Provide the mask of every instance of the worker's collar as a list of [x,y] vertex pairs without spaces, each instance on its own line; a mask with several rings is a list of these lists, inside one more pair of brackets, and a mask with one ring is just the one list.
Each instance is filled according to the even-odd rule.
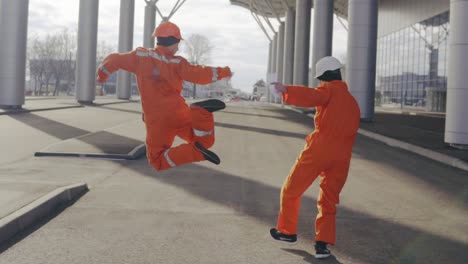
[[172,57],[176,54],[173,54],[168,48],[168,47],[158,45],[155,49],[160,52],[157,52],[167,57]]

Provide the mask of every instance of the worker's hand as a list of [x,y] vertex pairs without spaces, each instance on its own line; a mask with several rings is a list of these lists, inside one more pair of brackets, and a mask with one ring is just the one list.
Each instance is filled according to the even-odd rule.
[[99,67],[97,71],[97,81],[101,83],[105,82],[109,77],[109,75],[101,69],[103,68],[101,67]]
[[233,74],[232,73],[229,67],[218,67],[217,70],[218,76],[218,80],[225,79],[223,78],[228,78],[232,77]]
[[271,85],[273,85],[275,90],[279,93],[287,93],[287,89],[282,83],[278,82],[272,82]]

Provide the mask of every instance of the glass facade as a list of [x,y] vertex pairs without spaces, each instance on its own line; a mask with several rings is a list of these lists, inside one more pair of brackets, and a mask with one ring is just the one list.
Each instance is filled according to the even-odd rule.
[[376,104],[385,107],[410,108],[423,109],[429,111],[445,112],[445,103],[447,84],[447,55],[449,27],[449,11],[412,25],[396,32],[380,37],[377,43],[377,53]]

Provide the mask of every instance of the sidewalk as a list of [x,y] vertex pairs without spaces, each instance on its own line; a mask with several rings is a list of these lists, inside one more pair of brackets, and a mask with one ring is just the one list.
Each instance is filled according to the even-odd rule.
[[409,112],[396,112],[377,108],[374,117],[374,122],[368,123],[361,123],[361,129],[360,134],[371,137],[390,145],[401,148],[440,162],[468,171],[468,150],[462,150],[454,148],[444,142],[445,118],[445,114],[418,112],[413,111]]
[[[0,153],[0,253],[11,245],[15,245],[0,261],[9,264],[19,251],[23,259],[42,258],[43,247],[63,251],[62,247],[72,249],[66,257],[79,256],[80,252],[90,251],[98,264],[103,251],[115,257],[128,253],[125,249],[130,248],[131,257],[146,259],[162,258],[161,263],[271,263],[271,259],[285,261],[293,255],[310,263],[315,263],[311,254],[310,222],[301,222],[304,239],[297,249],[285,252],[269,245],[268,229],[275,221],[281,184],[312,126],[311,116],[294,113],[290,108],[246,102],[229,104],[226,110],[216,113],[217,142],[215,151],[224,158],[222,166],[215,167],[208,163],[193,164],[157,174],[143,157],[137,160],[92,159],[45,157],[33,157],[35,152],[74,153],[125,154],[144,141],[144,129],[139,102],[98,98],[96,105],[47,111],[41,109],[73,103],[73,98],[28,101],[26,105],[34,111],[18,114],[0,113],[0,123],[3,129],[0,144],[9,150]],[[467,173],[387,146],[367,137],[449,164],[458,159],[460,167],[468,163],[468,152],[449,148],[443,142],[444,116],[435,114],[397,114],[379,110],[373,123],[362,123],[359,138],[356,145],[352,173],[360,177],[351,177],[344,192],[338,222],[342,243],[329,263],[386,263],[384,260],[401,258],[400,253],[419,259],[438,258],[440,250],[447,256],[452,252],[457,263],[465,263],[463,251],[466,244],[466,214],[464,199]],[[50,221],[34,234],[17,243],[3,244],[19,232],[48,218],[58,211],[61,221]],[[302,221],[313,221],[316,201],[317,186],[312,186],[311,193],[305,197],[304,207],[309,208]],[[195,261],[166,262],[170,259],[189,257],[183,251],[188,250],[201,259]],[[231,242],[254,237],[259,243],[232,246]],[[206,243],[195,242],[191,239],[207,234]],[[68,206],[85,193],[69,210],[60,212],[60,207]],[[408,252],[401,240],[415,243]],[[152,250],[131,245],[160,245]],[[375,255],[369,254],[356,245],[376,251]],[[133,236],[144,233],[151,229],[151,235]],[[55,236],[75,238],[63,241]],[[214,257],[206,252],[223,253]],[[227,241],[223,236],[231,236],[233,240]],[[61,259],[48,263],[64,263]],[[168,247],[167,240],[175,243]],[[256,261],[265,258],[270,262]],[[184,236],[188,231],[194,236]],[[84,228],[73,229],[77,225]]]
[[[98,96],[92,105],[82,106],[72,97],[47,97],[27,98],[21,109],[0,109],[0,125],[2,129],[0,140],[3,150],[0,155],[0,246],[16,234],[48,217],[61,208],[67,207],[76,199],[88,191],[88,185],[93,185],[93,180],[93,175],[105,173],[116,164],[103,166],[103,160],[134,160],[146,154],[143,142],[140,105],[137,98],[130,100],[120,100],[110,96]],[[80,159],[86,157],[100,158],[101,162],[95,159]],[[75,170],[70,170],[69,164],[74,164]],[[62,157],[75,157],[75,159],[68,159]],[[43,158],[38,156],[49,156]]]

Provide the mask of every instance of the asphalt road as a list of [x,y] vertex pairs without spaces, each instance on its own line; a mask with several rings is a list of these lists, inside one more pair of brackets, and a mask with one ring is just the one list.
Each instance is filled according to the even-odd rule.
[[[260,104],[232,103],[223,111],[215,113],[216,129],[216,143],[212,149],[221,157],[221,164],[217,166],[207,162],[185,165],[165,172],[155,172],[144,158],[136,161],[117,161],[31,157],[31,152],[66,139],[116,126],[121,135],[141,141],[144,136],[137,103],[125,104],[104,108],[87,107],[11,116],[0,116],[2,131],[1,141],[16,151],[0,155],[0,182],[14,181],[58,185],[79,181],[86,181],[91,190],[68,208],[45,220],[4,246],[0,258],[0,264],[77,263],[115,264],[120,263],[162,263],[167,264],[198,263],[202,264],[247,263],[468,263],[468,173],[360,136],[356,141],[349,177],[340,198],[337,221],[337,245],[331,248],[334,257],[327,260],[314,260],[313,239],[318,181],[303,196],[298,230],[299,242],[295,247],[287,248],[269,238],[269,229],[275,225],[279,206],[280,187],[304,144],[304,137],[313,130],[312,119],[287,109]],[[24,137],[21,141],[13,135],[16,127]]]

